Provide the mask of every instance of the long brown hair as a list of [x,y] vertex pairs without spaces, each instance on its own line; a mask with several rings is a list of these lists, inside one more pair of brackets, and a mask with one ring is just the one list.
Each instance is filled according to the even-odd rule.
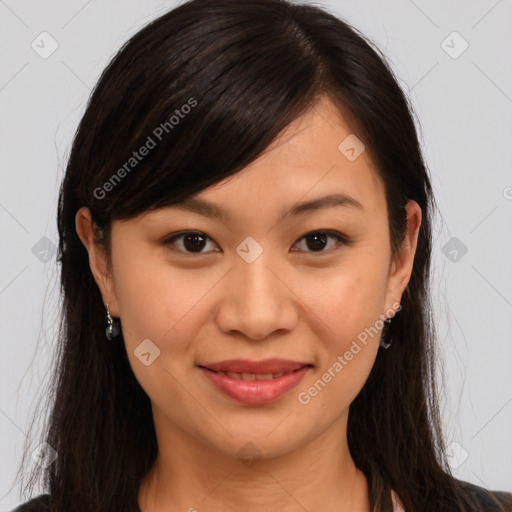
[[[256,159],[284,128],[324,95],[331,99],[365,145],[385,185],[391,245],[395,256],[406,231],[405,205],[410,198],[421,206],[423,217],[411,279],[402,298],[402,310],[393,321],[393,346],[379,353],[368,380],[350,407],[347,442],[356,465],[367,476],[373,510],[391,512],[390,490],[395,489],[407,512],[477,510],[451,473],[445,459],[435,379],[436,350],[429,281],[432,244],[431,229],[435,203],[427,169],[421,153],[412,109],[380,50],[348,24],[319,7],[280,0],[190,0],[151,22],[133,36],[119,51],[104,70],[93,92],[75,136],[60,193],[58,206],[59,262],[61,266],[62,318],[52,386],[43,407],[49,411],[43,439],[57,451],[59,457],[44,470],[34,469],[26,486],[27,490],[40,477],[52,500],[52,512],[136,512],[139,483],[156,458],[157,444],[149,399],[132,373],[122,337],[111,343],[105,341],[105,308],[89,267],[88,255],[75,230],[75,214],[82,205],[90,208],[100,242],[109,250],[110,226],[113,219],[129,219],[150,209],[171,205],[234,174]],[[148,143],[148,136],[155,144],[144,158],[127,166],[135,150]]]

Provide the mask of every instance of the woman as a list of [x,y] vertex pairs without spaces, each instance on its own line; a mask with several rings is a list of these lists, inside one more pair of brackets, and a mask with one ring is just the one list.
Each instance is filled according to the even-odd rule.
[[432,216],[435,203],[409,105],[382,55],[353,28],[319,8],[280,0],[192,0],[161,16],[133,36],[106,68],[94,91],[75,138],[60,195],[58,218],[63,298],[63,329],[48,430],[41,455],[47,492],[16,510],[87,511],[267,510],[364,511],[512,511],[512,494],[488,490],[453,478],[446,462],[434,381],[435,339],[429,291]]

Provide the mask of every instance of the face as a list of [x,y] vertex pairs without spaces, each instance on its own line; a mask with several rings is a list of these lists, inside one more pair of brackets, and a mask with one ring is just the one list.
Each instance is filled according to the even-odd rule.
[[[290,125],[263,155],[239,173],[199,193],[196,198],[223,210],[224,216],[214,216],[204,208],[169,207],[126,221],[113,221],[111,273],[107,275],[105,255],[92,242],[88,209],[77,213],[77,231],[90,253],[91,269],[113,316],[120,318],[129,360],[136,378],[151,399],[157,435],[187,438],[233,458],[250,441],[264,457],[282,454],[334,432],[344,435],[349,405],[359,393],[377,357],[382,320],[396,313],[411,272],[421,214],[419,206],[412,200],[408,205],[409,228],[400,256],[392,260],[384,189],[365,150],[355,160],[339,150],[340,143],[352,133],[332,103],[323,98],[314,108]],[[203,368],[223,361],[237,359],[261,362],[273,357],[308,366],[296,373],[256,384],[254,375],[244,376],[253,382],[244,383],[240,375],[221,376]],[[319,199],[338,194],[338,202]],[[255,373],[280,373],[266,367]]]

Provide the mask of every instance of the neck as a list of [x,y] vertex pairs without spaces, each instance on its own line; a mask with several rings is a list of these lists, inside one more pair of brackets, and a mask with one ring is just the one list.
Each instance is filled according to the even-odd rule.
[[314,510],[318,512],[370,512],[369,495],[366,477],[356,467],[348,449],[345,432],[338,423],[320,436],[292,451],[268,458],[258,450],[254,444],[250,445],[245,441],[239,443],[238,455],[233,456],[198,441],[188,434],[178,429],[163,428],[162,423],[155,421],[159,450],[157,459],[141,483],[139,494],[139,505],[142,512],[162,512],[206,510],[210,512],[225,512],[233,510],[290,512],[300,510]]

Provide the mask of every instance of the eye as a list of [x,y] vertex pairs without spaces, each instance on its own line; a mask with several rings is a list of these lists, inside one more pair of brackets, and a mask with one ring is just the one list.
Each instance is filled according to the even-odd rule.
[[[339,245],[350,245],[350,241],[346,237],[339,233],[334,231],[321,230],[308,233],[300,238],[296,244],[304,240],[306,243],[306,249],[300,249],[309,252],[327,252]],[[208,243],[213,241],[209,236],[202,232],[187,231],[175,234],[171,236],[163,241],[163,245],[178,245],[178,251],[190,254],[202,254],[208,252],[203,250]],[[324,250],[328,243],[329,238],[335,242],[327,250]],[[297,250],[291,249],[295,252]]]
[[[299,239],[298,243],[303,240],[306,242],[305,247],[312,250],[307,252],[328,252],[332,249],[335,249],[339,245],[351,245],[347,238],[339,233],[334,231],[321,230],[308,233]],[[329,238],[336,241],[327,250],[324,250],[328,243]]]
[[174,245],[176,241],[182,239],[182,246],[179,250],[186,253],[198,253],[200,254],[209,251],[201,251],[207,245],[207,241],[213,241],[209,236],[201,232],[187,231],[189,232],[184,232],[173,235],[164,241],[164,245]]

